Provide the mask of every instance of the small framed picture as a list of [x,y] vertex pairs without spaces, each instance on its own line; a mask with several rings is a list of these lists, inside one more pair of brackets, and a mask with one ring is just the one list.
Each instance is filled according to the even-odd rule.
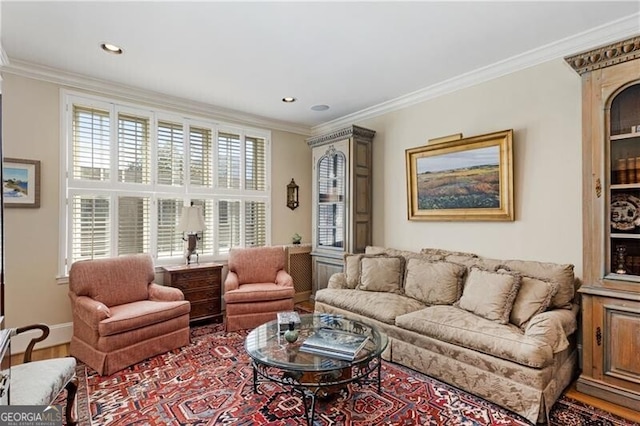
[[36,160],[32,160],[9,158],[4,158],[2,172],[4,205],[9,208],[13,207],[36,208],[40,208],[40,161]]

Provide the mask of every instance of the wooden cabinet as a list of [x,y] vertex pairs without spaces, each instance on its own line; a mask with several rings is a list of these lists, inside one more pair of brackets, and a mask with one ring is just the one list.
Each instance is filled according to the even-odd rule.
[[375,131],[356,126],[350,126],[333,132],[308,139],[308,144],[312,147],[313,167],[313,204],[312,273],[313,292],[326,287],[330,276],[343,270],[343,257],[345,253],[354,253],[363,252],[366,246],[371,244],[372,227],[372,142]]
[[640,36],[566,58],[567,62],[582,76],[583,158],[583,284],[580,290],[582,298],[582,371],[576,387],[580,391],[634,409],[640,408]]
[[203,264],[194,264],[164,267],[164,285],[171,286],[179,289],[184,293],[185,299],[191,303],[190,320],[191,322],[199,320],[213,320],[217,322],[222,321],[223,316],[221,306],[221,276],[223,264],[205,263]]

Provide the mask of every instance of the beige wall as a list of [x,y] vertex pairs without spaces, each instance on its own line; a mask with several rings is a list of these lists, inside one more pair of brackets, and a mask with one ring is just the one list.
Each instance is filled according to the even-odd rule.
[[[54,326],[70,322],[72,318],[67,293],[69,285],[56,283],[59,240],[60,116],[60,86],[32,79],[6,74],[3,78],[3,147],[5,156],[41,160],[41,207],[37,209],[5,209],[5,242],[6,322],[9,327],[41,322]],[[311,227],[311,153],[304,136],[281,131],[272,131],[272,222],[271,239],[273,244],[286,244],[291,242],[291,237],[296,231],[304,236],[303,241],[310,241]],[[286,186],[293,177],[300,186],[300,207],[293,211],[286,207]]]
[[[373,244],[415,250],[424,247],[437,247],[473,252],[490,257],[530,259],[575,264],[577,276],[582,272],[581,167],[581,78],[561,60],[555,60],[398,111],[358,123],[377,131],[374,141],[374,204],[373,215],[374,229]],[[514,184],[516,221],[512,222],[425,222],[407,220],[405,149],[425,145],[429,139],[461,132],[468,137],[508,129],[514,129]]]

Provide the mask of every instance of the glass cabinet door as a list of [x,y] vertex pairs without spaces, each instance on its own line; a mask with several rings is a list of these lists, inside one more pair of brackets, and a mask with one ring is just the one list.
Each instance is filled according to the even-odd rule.
[[609,261],[606,273],[614,278],[640,282],[640,81],[619,92],[612,101],[609,113],[609,177],[609,209],[608,246]]
[[316,201],[318,206],[317,229],[317,247],[336,249],[344,249],[345,237],[345,192],[346,170],[346,156],[340,151],[331,150],[319,159],[317,168],[318,174],[318,197]]

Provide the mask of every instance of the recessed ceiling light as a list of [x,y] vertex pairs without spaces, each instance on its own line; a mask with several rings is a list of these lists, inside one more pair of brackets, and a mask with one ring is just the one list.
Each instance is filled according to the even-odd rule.
[[102,42],[101,47],[106,52],[118,55],[123,53],[123,49],[116,45],[108,43],[103,43]]
[[296,101],[296,98],[292,97],[286,97],[282,98],[282,101],[286,103],[292,103]]
[[319,105],[315,105],[311,107],[311,110],[318,111],[325,111],[329,109],[330,108],[328,105],[320,104]]

